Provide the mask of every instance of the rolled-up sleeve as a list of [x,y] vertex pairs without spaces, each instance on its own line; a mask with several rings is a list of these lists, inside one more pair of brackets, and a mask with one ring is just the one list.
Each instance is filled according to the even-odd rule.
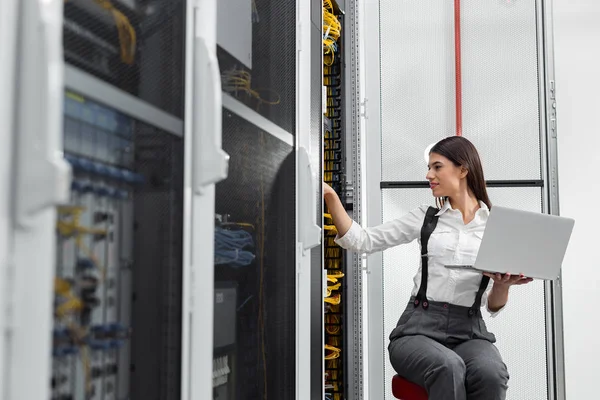
[[482,297],[482,307],[485,307],[491,317],[494,318],[506,308],[506,304],[498,310],[496,311],[492,311],[489,309],[488,298],[490,292],[492,288],[492,282],[490,282],[490,284],[484,293]]
[[364,228],[354,221],[349,229],[342,237],[336,236],[335,241],[342,248],[364,254],[368,254],[384,250],[401,244],[410,243],[419,236],[421,227],[427,210],[427,206],[421,206],[399,218],[374,227]]

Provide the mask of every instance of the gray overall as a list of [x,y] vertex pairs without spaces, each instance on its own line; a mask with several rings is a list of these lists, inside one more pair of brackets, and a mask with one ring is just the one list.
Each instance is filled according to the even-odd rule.
[[473,305],[468,307],[439,302],[431,302],[426,299],[428,268],[427,247],[429,238],[437,223],[437,208],[429,207],[421,232],[422,280],[417,296],[412,296],[396,327],[390,335],[389,351],[391,364],[400,376],[425,388],[431,400],[505,400],[509,376],[506,367],[497,349],[493,344],[496,340],[494,335],[488,332],[480,310],[482,297],[489,283],[489,277],[483,277]]

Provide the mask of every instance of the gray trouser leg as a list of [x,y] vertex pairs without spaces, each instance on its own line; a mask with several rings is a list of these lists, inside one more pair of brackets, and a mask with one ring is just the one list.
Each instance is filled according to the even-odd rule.
[[480,340],[475,339],[464,342],[452,349],[463,359],[466,366],[466,387],[468,400],[505,400],[509,375],[506,367],[497,348],[491,343],[485,340]]
[[391,364],[400,376],[425,388],[428,392],[429,400],[466,400],[465,382],[466,366],[462,359],[453,351],[426,336],[407,336],[395,339],[389,347]]

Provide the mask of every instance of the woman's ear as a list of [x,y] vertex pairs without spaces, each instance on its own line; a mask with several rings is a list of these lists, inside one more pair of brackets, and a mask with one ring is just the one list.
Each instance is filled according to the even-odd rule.
[[466,175],[467,177],[469,171],[468,170],[466,167],[462,166],[459,168],[461,169],[460,173],[460,177],[462,178],[466,178]]

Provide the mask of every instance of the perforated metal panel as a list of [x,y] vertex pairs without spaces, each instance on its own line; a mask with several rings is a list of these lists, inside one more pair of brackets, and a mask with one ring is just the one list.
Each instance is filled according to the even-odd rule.
[[[486,179],[540,179],[540,158],[537,54],[535,0],[509,2],[464,0],[461,7],[463,106],[463,134],[475,143],[481,154],[486,170]],[[387,181],[406,181],[423,180],[425,175],[424,150],[430,144],[455,133],[455,81],[454,16],[453,2],[428,2],[409,0],[382,0],[380,20],[382,149],[382,180]]]
[[245,228],[253,237],[254,245],[244,248],[256,257],[248,265],[238,266],[222,263],[215,265],[215,282],[234,282],[237,286],[238,302],[235,315],[236,327],[236,343],[226,349],[215,349],[215,358],[227,353],[232,361],[230,365],[231,371],[227,381],[227,388],[235,399],[274,398],[283,398],[294,391],[295,379],[295,296],[296,278],[294,265],[295,255],[295,216],[293,212],[295,201],[295,154],[292,147],[235,114],[223,110],[223,148],[231,157],[228,178],[216,185],[216,214],[228,217],[230,223],[251,224]]
[[183,236],[183,141],[178,137],[167,134],[154,127],[137,122],[135,140],[135,163],[138,171],[146,177],[146,181],[134,193],[133,213],[134,223],[132,278],[132,300],[131,383],[131,398],[176,400],[181,397],[181,351]]
[[535,0],[497,1],[463,0],[461,4],[463,111],[463,135],[473,141],[484,160],[486,179],[539,179],[541,175],[540,161],[539,105],[536,18]]
[[454,101],[453,14],[453,6],[451,1],[433,2],[406,0],[380,0],[381,59],[382,180],[423,180],[426,171],[423,153],[427,145],[453,133],[455,121]]
[[[547,400],[546,337],[544,295],[544,286],[543,281],[535,281],[525,286],[511,288],[507,308],[495,318],[485,317],[489,330],[496,334],[498,340],[497,345],[509,370],[511,377],[509,384],[508,400]],[[542,208],[542,190],[538,188],[489,188],[489,195],[493,204],[530,211],[540,212]]]
[[[383,292],[384,338],[385,370],[385,400],[394,399],[391,392],[391,382],[395,372],[389,361],[387,347],[389,343],[388,336],[395,327],[409,299],[413,285],[412,279],[419,267],[419,248],[416,240],[411,243],[386,250],[383,254]],[[429,189],[400,189],[398,190],[384,190],[382,194],[383,216],[383,221],[387,221],[401,216],[422,204],[433,204],[433,198]]]
[[[496,333],[497,345],[508,368],[511,378],[509,383],[508,400],[547,400],[544,293],[543,282],[536,281],[528,285],[512,288],[508,306],[494,319],[487,317],[484,311],[484,317],[490,331]],[[384,252],[383,262],[384,274],[384,342],[386,358],[385,373],[385,382],[390,382],[395,373],[387,357],[388,336],[395,326],[409,298],[413,284],[412,279],[419,267],[419,250],[417,241],[406,245],[395,247]],[[430,189],[398,189],[383,191],[383,221],[387,221],[401,216],[422,204],[434,204]],[[533,211],[541,211],[542,194],[540,188],[490,188],[489,194],[493,204]],[[386,385],[386,399],[393,399],[390,386]]]

